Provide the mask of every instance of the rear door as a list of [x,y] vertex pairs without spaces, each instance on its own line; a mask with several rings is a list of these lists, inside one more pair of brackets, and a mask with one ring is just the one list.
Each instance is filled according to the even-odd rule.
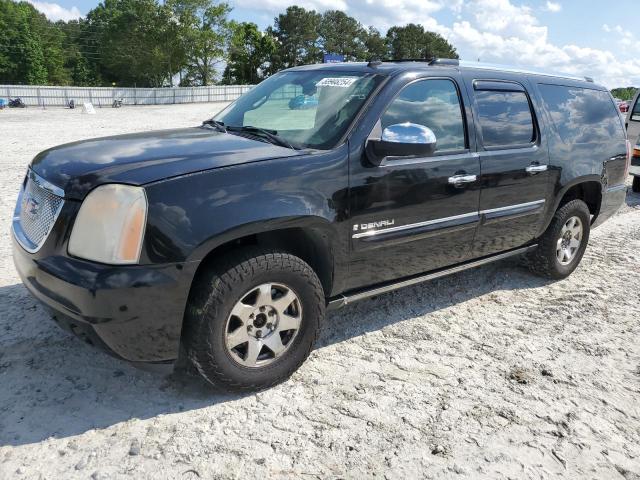
[[472,96],[476,122],[477,141],[481,172],[480,179],[480,222],[473,249],[473,257],[479,257],[521,246],[535,238],[543,220],[543,214],[549,187],[548,151],[541,134],[541,129],[525,79],[517,77],[496,78],[495,72],[477,72],[469,71],[465,82]]
[[479,191],[477,181],[480,171],[477,155],[470,146],[467,126],[471,121],[470,112],[464,105],[469,103],[464,88],[460,88],[459,73],[455,72],[446,77],[404,81],[403,85],[386,89],[394,94],[387,100],[380,99],[375,116],[376,126],[370,137],[379,136],[386,127],[408,122],[431,128],[437,137],[437,148],[433,155],[420,158],[389,158],[377,166],[372,165],[364,159],[356,158],[350,162],[350,196],[352,257],[349,289],[385,282],[439,268],[469,259],[478,220]]

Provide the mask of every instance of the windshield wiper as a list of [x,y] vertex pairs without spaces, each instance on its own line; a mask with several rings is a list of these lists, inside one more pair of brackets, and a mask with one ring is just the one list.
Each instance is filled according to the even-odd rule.
[[268,140],[272,143],[289,149],[298,150],[289,142],[283,138],[278,135],[276,130],[271,130],[258,127],[250,126],[244,126],[238,127],[234,126],[226,127],[226,131],[235,132],[247,132],[259,136],[261,136]]
[[227,133],[227,129],[224,123],[220,121],[212,119],[210,119],[203,122],[202,125],[206,125],[211,126],[217,130],[218,131],[223,133]]

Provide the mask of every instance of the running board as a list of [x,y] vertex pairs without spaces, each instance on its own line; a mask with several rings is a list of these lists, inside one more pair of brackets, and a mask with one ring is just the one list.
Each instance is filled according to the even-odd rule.
[[537,248],[537,244],[535,244],[472,261],[441,270],[386,285],[339,296],[333,299],[328,302],[328,310],[333,310],[341,308],[347,305],[358,301],[406,287],[414,285],[480,266],[500,260],[526,253]]

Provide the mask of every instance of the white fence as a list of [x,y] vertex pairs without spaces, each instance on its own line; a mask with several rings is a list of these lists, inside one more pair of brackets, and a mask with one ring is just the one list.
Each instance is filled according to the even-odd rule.
[[26,105],[47,107],[48,106],[67,106],[72,99],[77,105],[87,101],[98,107],[111,106],[116,99],[121,100],[126,105],[151,105],[232,101],[253,87],[251,86],[216,86],[194,87],[156,88],[131,88],[32,86],[16,85],[10,86],[0,85],[0,98],[13,98],[20,97]]

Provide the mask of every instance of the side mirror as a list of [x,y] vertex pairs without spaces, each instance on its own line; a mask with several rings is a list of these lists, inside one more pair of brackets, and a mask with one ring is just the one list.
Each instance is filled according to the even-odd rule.
[[436,149],[437,139],[433,131],[429,128],[422,125],[407,122],[405,123],[391,125],[384,129],[380,139],[368,139],[366,147],[367,155],[370,161],[376,165],[380,165],[385,158],[390,157],[421,157],[433,155]]

